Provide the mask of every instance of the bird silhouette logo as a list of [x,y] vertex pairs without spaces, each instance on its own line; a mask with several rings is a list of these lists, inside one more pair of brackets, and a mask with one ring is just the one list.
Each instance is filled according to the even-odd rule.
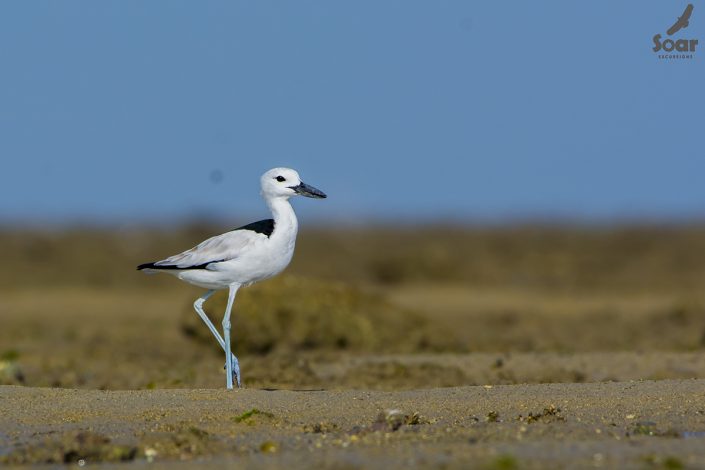
[[682,29],[689,27],[689,20],[691,15],[694,8],[693,4],[688,4],[683,13],[671,27],[667,30],[667,34],[670,36],[674,34]]
[[694,38],[673,37],[673,35],[686,28],[688,28],[694,8],[693,4],[689,2],[682,14],[677,20],[666,32],[669,37],[667,39],[663,39],[661,34],[654,35],[652,39],[654,45],[651,49],[658,54],[659,59],[693,59],[695,54],[698,43],[698,39]]

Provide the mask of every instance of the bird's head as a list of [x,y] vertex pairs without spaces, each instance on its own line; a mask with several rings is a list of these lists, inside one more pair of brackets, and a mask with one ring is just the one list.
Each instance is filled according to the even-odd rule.
[[312,198],[327,198],[326,194],[315,188],[302,182],[297,171],[287,168],[274,168],[263,174],[261,178],[261,190],[262,194],[266,199],[273,198],[283,198],[287,199],[292,196],[300,195]]

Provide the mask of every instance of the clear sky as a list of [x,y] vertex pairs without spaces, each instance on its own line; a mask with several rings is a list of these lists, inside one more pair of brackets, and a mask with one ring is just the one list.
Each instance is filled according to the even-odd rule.
[[561,217],[579,220],[705,216],[705,1],[695,0],[689,26],[673,37],[700,40],[693,59],[661,60],[652,50],[652,35],[665,33],[687,6],[688,1],[449,1],[329,1],[137,1],[41,1],[7,0],[0,3],[0,221],[166,221],[201,215],[241,219],[267,215],[257,190],[259,175],[272,166],[296,167],[305,181],[330,193],[327,201],[295,201],[299,213],[309,220],[392,218],[419,220],[449,217],[466,220]]

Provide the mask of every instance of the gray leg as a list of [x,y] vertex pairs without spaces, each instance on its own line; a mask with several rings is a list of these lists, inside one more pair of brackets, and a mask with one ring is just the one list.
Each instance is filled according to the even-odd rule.
[[239,367],[236,361],[234,365],[232,360],[233,356],[231,352],[230,337],[231,325],[230,318],[235,296],[240,286],[240,284],[235,283],[230,285],[228,301],[224,318],[222,323],[223,327],[226,359],[226,382],[228,390],[233,388],[233,373],[235,376],[238,388],[241,388],[241,379]]
[[[194,303],[194,307],[197,313],[204,322],[208,327],[220,345],[225,352],[225,342],[216,328],[210,320],[203,310],[203,305],[215,292],[215,290],[210,290],[201,297],[197,299]],[[236,357],[232,354],[232,360],[236,367],[239,371],[238,361]]]

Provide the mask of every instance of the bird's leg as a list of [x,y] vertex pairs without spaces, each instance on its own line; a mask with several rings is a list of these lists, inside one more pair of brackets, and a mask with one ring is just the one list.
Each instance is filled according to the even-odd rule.
[[230,336],[231,326],[230,317],[236,293],[240,286],[240,284],[234,283],[230,285],[227,306],[222,324],[223,326],[226,360],[226,382],[228,390],[233,388],[233,376],[234,374],[238,388],[241,386],[241,379],[239,366],[236,360],[233,364],[233,356],[231,352]]
[[[197,299],[194,303],[194,308],[199,316],[204,322],[210,330],[216,339],[224,352],[225,350],[225,344],[223,339],[217,329],[210,320],[206,314],[203,309],[203,305],[215,292],[215,290],[210,290],[201,297]],[[234,364],[238,364],[237,358],[233,355],[232,359]]]

